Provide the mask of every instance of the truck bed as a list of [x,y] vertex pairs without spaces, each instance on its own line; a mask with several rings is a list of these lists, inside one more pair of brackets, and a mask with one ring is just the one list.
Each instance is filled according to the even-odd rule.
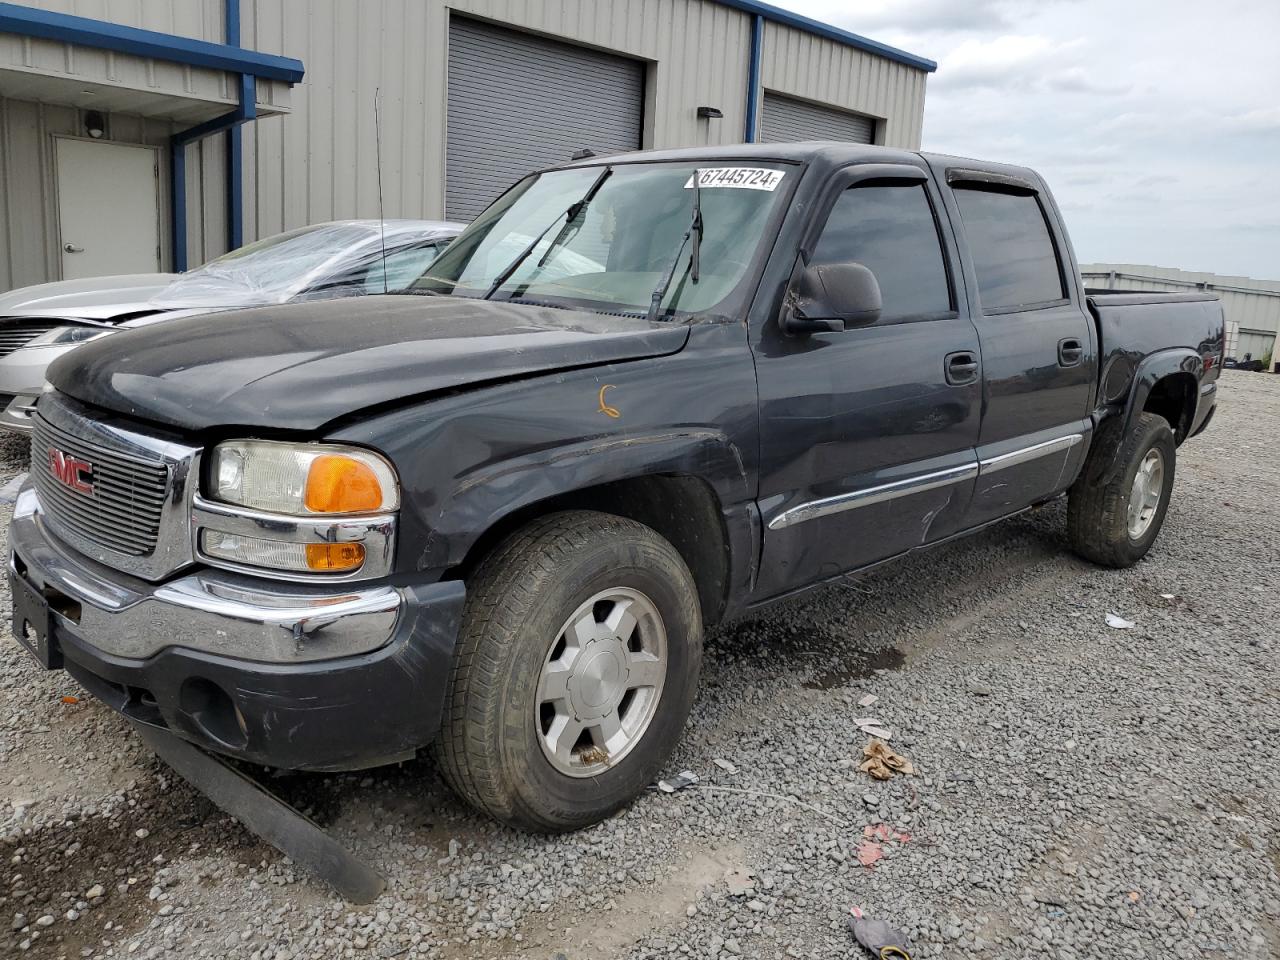
[[1101,398],[1107,402],[1118,402],[1127,394],[1135,371],[1142,360],[1155,353],[1183,347],[1201,356],[1206,380],[1215,380],[1225,344],[1225,323],[1221,303],[1215,295],[1205,292],[1173,293],[1140,290],[1132,291],[1086,288],[1087,304],[1098,328],[1101,363]]

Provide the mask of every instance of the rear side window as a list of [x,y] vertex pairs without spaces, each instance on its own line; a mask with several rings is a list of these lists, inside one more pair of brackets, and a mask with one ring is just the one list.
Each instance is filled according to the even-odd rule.
[[975,269],[984,312],[1061,300],[1065,295],[1057,252],[1038,198],[1032,193],[958,187],[954,189]]
[[835,204],[816,247],[812,262],[821,265],[845,262],[860,262],[873,272],[880,286],[883,303],[881,323],[946,315],[953,309],[948,278],[934,215],[924,185],[912,184],[854,186],[844,191]]

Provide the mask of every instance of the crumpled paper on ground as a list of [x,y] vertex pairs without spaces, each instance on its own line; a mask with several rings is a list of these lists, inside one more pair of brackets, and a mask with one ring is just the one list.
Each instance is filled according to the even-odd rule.
[[859,766],[859,770],[867,773],[877,780],[889,780],[896,774],[913,775],[915,771],[912,763],[906,758],[896,753],[885,743],[878,739],[874,739],[863,748],[864,760]]
[[883,844],[892,841],[900,843],[910,842],[912,838],[911,834],[899,831],[885,824],[881,823],[874,825],[868,825],[864,827],[863,839],[860,843],[857,855],[860,863],[863,867],[871,868],[885,856],[885,848]]

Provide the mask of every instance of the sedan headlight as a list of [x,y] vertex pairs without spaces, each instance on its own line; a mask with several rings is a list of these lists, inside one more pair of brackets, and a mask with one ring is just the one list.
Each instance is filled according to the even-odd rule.
[[59,345],[76,345],[87,342],[119,331],[114,327],[107,328],[92,326],[66,326],[52,329],[34,338],[26,343],[23,347],[35,347]]
[[196,515],[201,553],[212,562],[305,574],[378,576],[386,571],[400,489],[393,468],[382,456],[360,448],[329,444],[296,444],[271,441],[247,440],[225,442],[213,447],[206,485],[208,500],[198,500]]
[[397,509],[399,502],[398,484],[391,466],[381,457],[363,449],[326,444],[294,444],[270,441],[247,440],[221,443],[214,448],[212,458],[211,493],[214,498],[251,509],[295,515],[377,513]]

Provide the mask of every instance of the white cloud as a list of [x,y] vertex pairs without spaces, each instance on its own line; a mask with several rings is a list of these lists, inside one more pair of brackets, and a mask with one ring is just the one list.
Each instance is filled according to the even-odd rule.
[[1280,105],[1271,107],[1254,109],[1241,113],[1227,116],[1222,120],[1224,129],[1231,131],[1262,133],[1280,132]]
[[1280,279],[1280,192],[1273,169],[1280,152],[1280,55],[1280,2],[1248,0],[1022,0],[772,0],[780,5],[938,61],[939,69],[928,82],[923,146],[927,150],[1027,164],[1044,173],[1066,214],[1081,261],[1145,262]]
[[1046,55],[1055,49],[1050,40],[1044,36],[1004,35],[989,39],[966,39],[940,59],[937,85],[949,89],[984,86],[993,87],[1005,86],[1010,83],[1021,85],[1039,75],[1039,65]]
[[1132,90],[1132,85],[1124,82],[1108,82],[1097,77],[1092,71],[1082,66],[1071,66],[1056,72],[1050,72],[1044,80],[1049,90],[1065,93],[1080,93],[1094,95],[1111,95],[1116,96],[1128,93]]

